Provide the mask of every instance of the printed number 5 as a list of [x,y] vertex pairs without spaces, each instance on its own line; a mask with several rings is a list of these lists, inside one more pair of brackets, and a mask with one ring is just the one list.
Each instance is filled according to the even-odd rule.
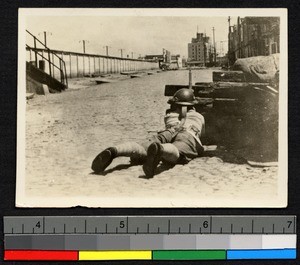
[[124,228],[125,226],[125,225],[124,221],[120,221],[120,228]]

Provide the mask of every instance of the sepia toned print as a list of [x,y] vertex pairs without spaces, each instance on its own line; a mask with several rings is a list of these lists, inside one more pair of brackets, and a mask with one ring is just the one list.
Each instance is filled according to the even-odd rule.
[[234,9],[225,12],[218,9],[185,9],[163,10],[143,9],[135,10],[115,9],[21,9],[19,19],[18,120],[17,180],[16,205],[20,207],[69,207],[78,205],[92,207],[286,207],[287,201],[287,20],[286,9]]

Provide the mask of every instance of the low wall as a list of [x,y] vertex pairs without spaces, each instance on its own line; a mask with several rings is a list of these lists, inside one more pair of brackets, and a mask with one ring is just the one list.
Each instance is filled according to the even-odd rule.
[[[117,73],[128,71],[138,71],[155,69],[159,69],[158,63],[150,61],[141,60],[128,58],[124,58],[91,54],[78,53],[65,51],[50,50],[65,61],[66,67],[67,77],[70,78],[82,77],[88,75],[95,75]],[[52,67],[52,71],[56,77],[60,77],[59,71],[56,67]],[[50,60],[59,66],[59,59],[52,55]],[[47,50],[37,49],[40,52],[44,53],[47,58]],[[49,70],[49,66],[47,62],[45,65],[45,71],[48,72]],[[31,51],[32,55],[35,52]],[[28,56],[32,56],[29,53]]]

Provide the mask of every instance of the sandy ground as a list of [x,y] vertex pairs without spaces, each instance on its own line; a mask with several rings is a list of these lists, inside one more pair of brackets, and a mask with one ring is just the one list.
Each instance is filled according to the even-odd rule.
[[[162,165],[158,170],[158,174],[152,179],[144,179],[141,165],[129,167],[129,158],[116,158],[103,175],[94,175],[90,168],[92,160],[99,152],[108,147],[127,141],[143,141],[159,130],[163,128],[163,115],[167,106],[167,98],[163,96],[165,84],[186,84],[188,80],[188,71],[169,71],[132,79],[122,77],[123,81],[107,84],[95,85],[95,78],[75,79],[70,81],[70,88],[62,93],[43,96],[36,96],[32,99],[27,101],[26,120],[26,168],[25,187],[27,196],[41,196],[45,198],[55,198],[64,196],[103,197],[118,197],[122,206],[122,197],[141,198],[154,198],[158,196],[163,196],[170,199],[188,197],[196,200],[195,205],[204,206],[211,200],[223,201],[230,200],[243,203],[254,199],[263,203],[277,198],[277,167],[252,167],[246,164],[227,163],[218,157],[198,157],[186,165],[177,165],[169,170]],[[207,82],[212,81],[212,70],[199,70],[193,72],[193,82]]]

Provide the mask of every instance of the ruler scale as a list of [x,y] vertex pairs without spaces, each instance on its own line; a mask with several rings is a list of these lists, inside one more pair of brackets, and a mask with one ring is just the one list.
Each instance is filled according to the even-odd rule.
[[290,216],[78,216],[74,217],[50,216],[33,216],[31,217],[4,217],[4,260],[11,260],[141,260],[214,260],[249,259],[296,259],[296,216]]

